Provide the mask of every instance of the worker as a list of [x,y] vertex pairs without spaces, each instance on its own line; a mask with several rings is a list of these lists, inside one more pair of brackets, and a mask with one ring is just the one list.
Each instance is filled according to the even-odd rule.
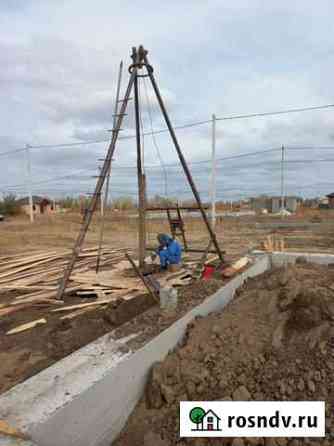
[[180,264],[181,258],[182,249],[179,243],[167,234],[158,234],[157,238],[159,243],[159,247],[156,251],[156,253],[159,257],[160,261],[160,266],[162,270],[167,269],[168,265],[173,264]]

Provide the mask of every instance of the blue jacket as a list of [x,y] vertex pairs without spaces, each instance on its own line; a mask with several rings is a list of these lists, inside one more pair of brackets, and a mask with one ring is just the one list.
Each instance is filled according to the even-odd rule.
[[163,244],[164,245],[158,248],[157,253],[159,255],[161,263],[163,266],[167,263],[180,264],[181,260],[182,249],[180,245],[177,241],[166,235],[163,235],[162,240]]
[[176,264],[180,263],[181,259],[181,257],[182,249],[180,245],[176,240],[170,239],[167,245],[168,259],[171,263],[175,263]]

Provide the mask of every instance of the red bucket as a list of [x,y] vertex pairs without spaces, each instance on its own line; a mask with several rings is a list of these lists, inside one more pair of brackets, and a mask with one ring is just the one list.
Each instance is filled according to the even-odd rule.
[[202,279],[207,280],[211,278],[215,270],[215,267],[211,266],[205,266],[202,275]]

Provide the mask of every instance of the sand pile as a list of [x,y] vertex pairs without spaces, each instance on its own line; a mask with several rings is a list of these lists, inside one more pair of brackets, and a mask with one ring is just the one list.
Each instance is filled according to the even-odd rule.
[[[251,280],[224,311],[194,321],[189,327],[182,346],[172,353],[161,363],[155,365],[144,397],[130,418],[127,426],[116,445],[120,446],[225,445],[241,446],[252,445],[282,446],[319,445],[334,445],[334,415],[334,270],[324,267],[301,264],[287,269],[278,269]],[[326,439],[179,439],[178,413],[180,400],[326,400]]]

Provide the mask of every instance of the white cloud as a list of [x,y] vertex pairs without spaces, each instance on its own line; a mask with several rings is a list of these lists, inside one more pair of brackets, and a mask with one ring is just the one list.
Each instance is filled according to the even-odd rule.
[[[14,149],[25,144],[47,144],[100,138],[111,125],[116,79],[120,59],[125,62],[124,85],[127,78],[127,67],[132,46],[142,43],[149,49],[149,56],[174,125],[210,118],[213,112],[220,116],[334,102],[331,90],[333,66],[332,20],[334,4],[328,0],[322,0],[315,4],[303,1],[289,2],[236,0],[232,2],[188,0],[180,3],[175,0],[158,4],[150,0],[140,4],[127,1],[117,3],[104,0],[97,3],[79,0],[55,1],[6,0],[0,4],[0,23],[3,38],[0,47],[0,152]],[[224,121],[217,124],[218,132],[217,151],[219,156],[285,144],[318,145],[333,144],[333,112],[329,111],[235,121]],[[70,171],[81,166],[95,168],[97,159],[105,149],[104,144],[86,149],[69,151],[62,149],[33,154],[34,170],[48,176],[51,161],[54,170]],[[207,159],[210,153],[210,125],[177,132],[188,160]],[[135,149],[133,141],[122,141],[118,148],[118,163],[134,163]],[[176,159],[170,140],[163,134],[157,138],[164,160],[170,162]],[[16,155],[11,162],[11,173],[2,172],[3,184],[19,181],[21,165]],[[164,124],[151,90],[148,90],[154,128],[162,128]],[[146,160],[148,164],[158,164],[156,150],[150,138],[146,138]],[[124,123],[125,133],[133,133],[133,105],[130,104],[129,115]],[[144,126],[150,131],[145,92],[142,88]],[[235,170],[231,170],[228,181],[240,180]],[[254,162],[252,177],[256,176]]]

